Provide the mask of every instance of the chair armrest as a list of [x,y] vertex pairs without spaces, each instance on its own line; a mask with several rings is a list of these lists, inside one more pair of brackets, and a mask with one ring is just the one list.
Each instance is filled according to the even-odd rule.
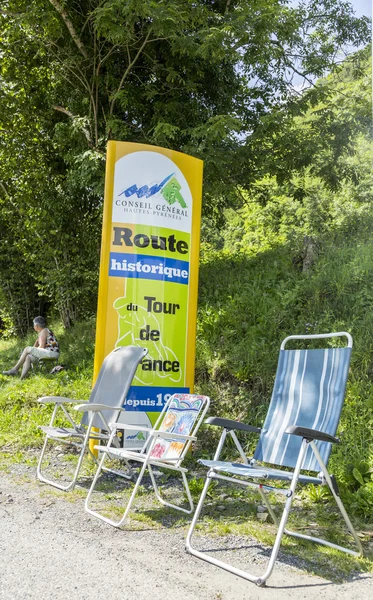
[[110,411],[114,410],[118,411],[125,412],[125,409],[112,407],[107,405],[102,404],[88,403],[82,404],[82,403],[77,406],[74,407],[74,410],[84,412],[90,411],[92,412],[96,412],[110,410]]
[[45,403],[45,404],[50,403],[57,404],[55,403],[62,404],[82,404],[82,400],[70,399],[70,398],[55,396],[45,396],[47,397],[42,397],[38,399],[39,404],[40,403]]
[[289,426],[285,431],[285,433],[300,436],[308,440],[318,440],[326,442],[336,443],[340,443],[339,439],[329,434],[313,429],[300,426]]
[[143,431],[148,433],[156,438],[170,439],[175,440],[175,439],[186,440],[190,440],[194,441],[198,439],[196,437],[182,434],[165,432],[160,430],[156,430],[142,426],[134,425],[130,425],[123,423],[117,423],[111,422],[109,424],[111,428],[116,429]]
[[[128,430],[128,429],[136,431],[145,431],[149,433],[155,431],[148,427],[141,425],[131,425],[124,423],[110,422],[109,424],[112,429],[117,429]],[[126,412],[124,408],[122,412]]]
[[159,430],[155,430],[144,426],[130,425],[123,423],[117,423],[111,422],[109,424],[112,429],[118,429],[140,431],[144,431],[156,438],[172,439],[173,440],[177,439],[184,440],[190,440],[194,441],[198,439],[193,436],[186,435],[178,433],[171,433]]
[[232,420],[216,417],[208,417],[204,423],[210,425],[222,427],[229,430],[238,430],[242,431],[260,433],[262,429],[247,424]]
[[197,441],[197,437],[176,433],[172,433],[161,431],[153,431],[152,433],[154,437],[159,438],[175,440],[176,439],[188,441],[187,440]]

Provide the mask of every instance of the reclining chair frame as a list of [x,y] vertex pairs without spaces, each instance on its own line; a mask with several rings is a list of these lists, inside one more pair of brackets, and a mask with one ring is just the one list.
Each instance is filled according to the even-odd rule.
[[[46,405],[55,404],[49,426],[40,426],[46,435],[37,467],[37,477],[41,482],[46,483],[63,491],[68,491],[74,489],[86,451],[98,465],[96,456],[89,446],[89,441],[108,441],[110,437],[111,425],[104,413],[109,411],[111,420],[114,416],[117,421],[125,410],[122,408],[135,373],[138,366],[147,353],[146,349],[134,346],[116,348],[105,359],[91,394],[93,398],[97,389],[101,372],[105,367],[105,361],[111,357],[115,352],[128,352],[134,354],[131,358],[132,363],[127,380],[119,396],[114,403],[109,404],[91,402],[85,403],[81,401],[57,396],[48,396],[38,399],[39,403]],[[42,463],[50,439],[79,449],[80,455],[71,481],[64,485],[46,476],[42,471]],[[67,409],[68,405],[73,405],[74,410],[84,413],[81,423],[77,424]],[[60,409],[72,428],[55,426],[56,419]],[[117,475],[130,479],[132,474],[129,464],[128,466],[129,473],[125,473],[113,471]],[[113,444],[119,445],[119,441],[113,438]],[[84,422],[88,417],[88,423]]]
[[[209,397],[192,394],[173,394],[164,406],[155,424],[152,429],[135,425],[127,425],[119,423],[110,423],[111,435],[106,447],[96,446],[103,454],[85,502],[85,511],[92,515],[115,527],[123,525],[127,518],[146,470],[148,470],[156,497],[161,504],[188,514],[193,512],[194,506],[186,475],[187,469],[182,466],[183,459],[188,451],[192,442],[197,440],[196,435],[209,407]],[[117,522],[90,508],[91,500],[96,484],[104,465],[107,456],[124,460],[127,465],[131,461],[142,463],[142,467],[138,476],[122,517]],[[202,401],[200,410],[192,427],[190,434],[183,434],[165,431],[161,429],[169,408],[176,397],[187,398]],[[153,471],[152,467],[165,468],[181,474],[183,486],[189,503],[189,509],[166,501],[162,496]],[[129,430],[144,431],[148,436],[140,452],[111,447],[117,433],[121,429]],[[168,440],[185,444],[179,456],[172,458],[157,458],[151,455],[159,440]]]
[[[238,439],[235,431],[261,433],[262,429],[238,422],[221,418],[211,417],[206,420],[206,424],[223,427],[223,431],[216,450],[213,461],[199,461],[209,468],[204,486],[186,540],[186,548],[189,553],[256,584],[263,587],[273,570],[280,546],[283,534],[306,540],[313,541],[337,549],[354,556],[363,555],[363,548],[344,507],[340,498],[337,484],[333,475],[330,475],[316,445],[316,441],[335,443],[339,443],[338,439],[333,435],[302,426],[290,425],[284,430],[287,435],[301,436],[302,440],[297,460],[293,472],[288,472],[260,466],[256,467],[254,459],[248,460]],[[192,546],[192,537],[202,509],[212,479],[230,482],[246,487],[251,487],[258,490],[265,505],[277,528],[277,533],[266,570],[262,575],[257,576],[218,559],[205,552],[201,552]],[[292,531],[286,528],[288,518],[298,482],[302,483],[327,484],[346,524],[357,546],[357,551],[338,545],[321,538]],[[228,433],[231,437],[244,463],[227,463],[219,461]],[[309,446],[312,450],[321,469],[316,478],[308,475],[302,475],[301,470]],[[240,476],[260,479],[266,481],[273,479],[290,480],[290,486],[284,489],[276,488],[266,484],[243,480],[220,474],[219,470]],[[285,349],[286,343],[290,340],[299,339],[304,340],[326,338],[340,336],[346,336],[348,340],[348,348],[352,348],[352,339],[349,333],[342,332],[328,334],[295,336],[288,336],[281,344],[281,350]],[[274,492],[284,495],[286,499],[281,519],[278,518],[267,497],[267,492]]]

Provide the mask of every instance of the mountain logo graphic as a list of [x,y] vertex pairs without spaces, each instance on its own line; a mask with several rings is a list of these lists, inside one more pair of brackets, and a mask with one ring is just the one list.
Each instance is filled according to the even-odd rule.
[[136,184],[134,184],[120,193],[119,196],[123,195],[128,198],[135,194],[139,198],[149,198],[157,193],[161,194],[166,202],[170,205],[174,204],[178,202],[182,208],[188,208],[184,198],[180,192],[181,186],[173,172],[159,183],[152,184],[151,186],[144,185],[139,188]]
[[126,440],[133,440],[137,439],[141,441],[145,441],[146,438],[142,432],[138,432],[133,435],[128,435],[126,438]]

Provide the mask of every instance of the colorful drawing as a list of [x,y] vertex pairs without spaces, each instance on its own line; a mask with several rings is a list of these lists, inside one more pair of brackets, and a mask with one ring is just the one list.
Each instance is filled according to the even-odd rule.
[[158,442],[154,447],[151,452],[151,456],[155,458],[159,458],[160,459],[165,457],[165,454],[169,446],[169,443],[165,442]]
[[171,432],[173,432],[176,423],[178,418],[177,414],[171,411],[169,411],[166,415],[162,423],[161,428],[162,431]]

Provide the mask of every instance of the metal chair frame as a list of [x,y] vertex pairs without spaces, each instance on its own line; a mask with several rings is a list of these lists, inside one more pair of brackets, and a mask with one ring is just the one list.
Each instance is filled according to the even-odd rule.
[[[110,423],[105,413],[109,412],[109,419],[116,422],[125,411],[122,407],[138,365],[147,353],[146,349],[134,346],[116,348],[105,359],[91,394],[91,400],[87,403],[77,400],[61,397],[47,396],[39,399],[39,403],[46,405],[50,404],[54,405],[49,426],[39,426],[46,435],[37,467],[36,475],[39,480],[63,491],[68,491],[74,489],[86,451],[98,465],[98,460],[89,446],[90,440],[106,442],[110,439],[111,428]],[[43,461],[50,441],[55,441],[72,446],[77,449],[80,453],[72,479],[67,483],[63,484],[50,478],[43,473]],[[114,376],[110,368],[114,353],[120,353],[114,356],[114,363],[117,356],[123,360],[131,361],[128,365],[128,375],[122,389],[114,400],[111,395],[106,403],[93,401],[98,397],[100,398],[100,386],[104,381],[104,377],[110,383],[110,377]],[[74,410],[84,413],[81,420],[78,424],[68,410],[70,404]],[[62,412],[70,427],[62,427],[56,425],[57,416]],[[115,472],[116,474],[129,479],[133,476],[129,464],[126,472]],[[113,438],[113,444],[119,445],[119,441]]]
[[[106,447],[96,446],[103,454],[85,502],[85,511],[92,515],[115,527],[121,527],[127,519],[145,472],[148,470],[157,500],[164,505],[188,514],[193,512],[194,506],[186,475],[187,469],[182,467],[182,463],[190,447],[191,443],[197,439],[196,435],[208,409],[210,401],[208,397],[191,394],[182,395],[194,399],[202,398],[202,406],[190,433],[185,435],[178,433],[164,431],[160,429],[170,407],[177,393],[168,400],[154,425],[153,429],[132,425],[117,423],[111,423],[111,435]],[[136,481],[129,500],[120,519],[116,521],[105,516],[90,506],[93,493],[107,457],[115,457],[128,463],[132,461],[142,463],[142,467]],[[166,501],[162,496],[153,471],[153,467],[168,469],[181,475],[184,490],[188,499],[189,509]],[[121,429],[129,430],[144,431],[148,436],[140,452],[119,448],[113,448],[112,443],[117,433]],[[184,443],[184,446],[180,455],[174,458],[157,458],[152,455],[152,451],[159,440]]]
[[[339,495],[339,491],[334,476],[330,475],[325,462],[321,456],[316,442],[340,443],[336,437],[327,433],[295,424],[287,426],[285,433],[289,435],[294,435],[302,438],[300,449],[293,472],[274,469],[270,467],[258,465],[254,459],[249,460],[246,456],[234,430],[259,433],[264,430],[246,424],[214,417],[206,419],[207,424],[218,426],[224,428],[212,461],[199,461],[209,468],[206,479],[186,540],[186,548],[189,553],[210,563],[228,571],[260,586],[265,585],[273,570],[280,546],[283,534],[306,540],[313,541],[355,556],[363,555],[363,548],[344,507]],[[264,573],[258,576],[220,560],[209,554],[196,549],[192,544],[192,538],[210,485],[212,480],[217,480],[234,483],[249,488],[254,488],[259,491],[262,499],[277,528],[277,532],[274,544],[267,567]],[[287,529],[286,525],[298,483],[326,484],[330,491],[336,503],[348,529],[357,547],[356,551],[314,536],[306,535]],[[228,434],[230,435],[243,463],[229,463],[219,460]],[[321,469],[320,473],[316,476],[307,475],[302,473],[302,465],[309,447],[310,447]],[[352,337],[346,332],[337,332],[339,333],[299,336],[290,336],[282,342],[281,350],[285,350],[285,345],[289,340],[300,339],[304,340],[340,336],[346,336],[348,341],[348,348],[352,348]],[[281,518],[279,520],[266,495],[270,492],[282,494],[286,499]],[[279,488],[268,485],[270,479],[277,479],[290,482],[289,487]],[[252,480],[237,479],[237,476],[250,478]],[[223,476],[222,471],[229,474]]]

